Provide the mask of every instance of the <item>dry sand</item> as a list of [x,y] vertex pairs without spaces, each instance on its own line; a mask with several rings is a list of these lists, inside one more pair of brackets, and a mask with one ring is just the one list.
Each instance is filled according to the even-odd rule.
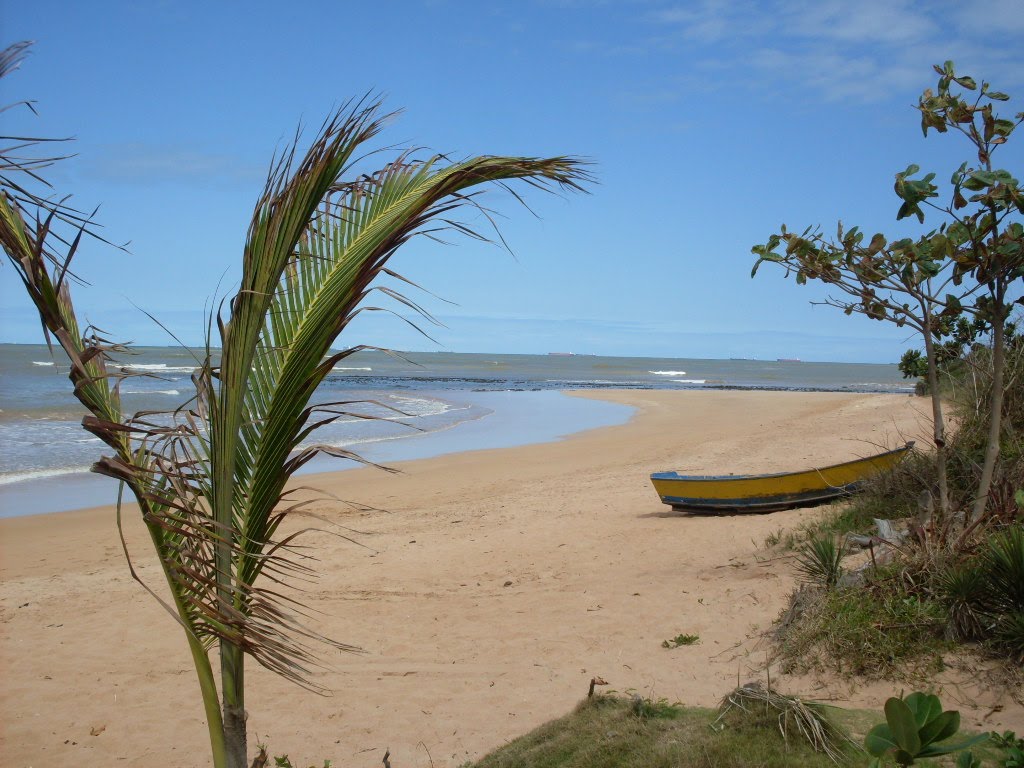
[[[646,478],[651,471],[676,469],[694,473],[784,470],[854,458],[923,434],[920,402],[906,396],[790,393],[621,391],[593,395],[638,407],[630,424],[578,434],[558,443],[459,454],[403,464],[400,476],[365,469],[303,478],[304,483],[388,512],[359,512],[333,501],[316,504],[317,514],[360,532],[357,547],[335,535],[315,532],[306,539],[323,575],[305,597],[317,612],[313,624],[325,634],[366,649],[361,656],[324,651],[330,671],[317,678],[334,696],[313,696],[251,664],[247,673],[250,743],[264,742],[303,765],[329,758],[344,766],[379,765],[386,747],[395,766],[457,766],[569,710],[585,695],[590,677],[600,675],[615,689],[710,707],[737,682],[762,677],[768,645],[760,636],[778,615],[793,584],[792,565],[763,551],[765,536],[821,513],[814,510],[716,517],[673,515],[658,500]],[[210,764],[198,689],[180,629],[128,575],[109,508],[0,521],[0,644],[3,669],[0,760],[5,766],[198,766]],[[991,712],[1000,695],[955,669],[943,678],[943,702],[960,708],[969,727],[1024,729],[1024,710],[1004,697],[1002,711]],[[772,672],[779,689],[876,709],[900,686],[882,683],[854,688],[826,680],[790,680]],[[141,525],[134,522],[128,535],[135,562],[151,584],[160,580]],[[699,634],[700,644],[667,651],[660,642],[681,633]]]

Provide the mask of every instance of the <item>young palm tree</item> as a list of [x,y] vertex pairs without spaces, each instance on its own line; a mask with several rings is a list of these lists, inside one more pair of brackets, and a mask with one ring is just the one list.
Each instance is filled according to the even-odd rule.
[[[247,763],[244,656],[296,682],[315,688],[310,676],[315,659],[307,640],[328,641],[296,620],[296,605],[276,591],[258,585],[261,575],[276,583],[307,570],[289,556],[292,537],[276,536],[282,520],[296,507],[285,489],[289,478],[318,452],[349,455],[332,448],[299,446],[316,427],[342,416],[345,403],[309,406],[310,397],[334,365],[359,347],[329,352],[369,291],[397,248],[432,223],[468,232],[465,226],[446,218],[452,210],[474,202],[472,189],[518,178],[535,187],[578,190],[590,178],[577,159],[480,156],[454,164],[437,155],[420,161],[404,153],[375,173],[346,180],[359,149],[382,129],[380,104],[360,102],[337,111],[300,159],[296,144],[275,161],[252,217],[244,250],[241,286],[209,331],[206,356],[197,364],[195,398],[167,418],[123,414],[118,394],[121,373],[111,357],[120,349],[91,329],[80,330],[69,290],[69,264],[91,221],[68,207],[27,194],[13,179],[17,172],[35,172],[4,149],[0,163],[0,241],[37,309],[49,341],[54,338],[68,355],[75,394],[90,412],[82,425],[112,449],[92,469],[120,480],[132,491],[161,563],[171,597],[168,607],[183,628],[199,680],[216,768],[243,768]],[[0,62],[0,77],[16,65],[19,51],[9,51]],[[59,222],[74,226],[72,237],[54,235]],[[220,670],[215,670],[210,651],[217,647]],[[219,360],[213,355],[214,339],[219,340]]]

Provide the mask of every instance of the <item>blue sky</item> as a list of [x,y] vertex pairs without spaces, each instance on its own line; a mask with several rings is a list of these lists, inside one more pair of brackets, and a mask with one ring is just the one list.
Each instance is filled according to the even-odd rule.
[[[414,240],[391,266],[445,300],[413,295],[443,321],[434,345],[384,313],[370,313],[349,326],[344,341],[406,349],[540,353],[550,351],[676,357],[798,357],[816,360],[891,362],[917,341],[906,331],[808,303],[824,296],[766,269],[751,281],[751,247],[785,224],[833,229],[837,220],[896,236],[921,231],[915,224],[896,222],[892,175],[913,161],[944,179],[970,154],[965,141],[920,132],[915,100],[936,79],[930,65],[952,57],[959,69],[1019,97],[1024,91],[1024,14],[1018,0],[984,2],[810,1],[524,0],[510,3],[456,2],[12,2],[0,5],[4,41],[37,40],[22,70],[3,81],[3,102],[35,99],[38,118],[23,110],[4,114],[5,133],[75,137],[76,157],[51,170],[49,179],[82,209],[102,205],[98,216],[111,240],[130,243],[128,254],[91,243],[79,256],[77,272],[90,283],[75,294],[80,314],[115,337],[148,344],[172,343],[134,304],[155,315],[188,343],[201,340],[204,306],[235,281],[247,224],[273,152],[287,142],[301,121],[310,135],[328,113],[353,96],[379,91],[388,109],[402,109],[381,143],[422,146],[449,154],[578,155],[591,159],[598,182],[587,195],[525,195],[537,218],[505,194],[488,192],[487,203],[505,215],[499,227],[515,254],[462,239],[452,248]],[[43,337],[8,264],[0,272],[0,342],[40,343]],[[1024,137],[1015,137],[995,160],[1019,171]]]

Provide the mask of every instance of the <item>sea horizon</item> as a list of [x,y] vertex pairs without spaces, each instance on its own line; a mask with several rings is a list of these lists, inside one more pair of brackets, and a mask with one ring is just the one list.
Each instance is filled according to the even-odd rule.
[[[697,356],[649,355],[619,355],[559,348],[535,352],[490,352],[485,350],[457,351],[438,349],[381,349],[362,350],[355,354],[374,353],[407,356],[441,355],[494,356],[513,358],[550,357],[565,357],[662,360],[745,361],[768,363],[783,362],[796,362],[818,364],[885,366],[899,367],[896,363],[864,361],[846,361],[792,357],[763,356],[752,353],[748,355],[735,354],[705,357]],[[189,354],[205,354],[205,347],[198,345],[167,344],[163,345],[142,344],[128,346],[128,352],[120,354],[131,356],[155,350],[164,350]],[[6,348],[18,349],[33,348],[49,351],[46,343],[0,341],[0,357]],[[56,354],[63,354],[58,345],[54,344],[53,349]],[[331,354],[342,351],[345,347],[330,349]],[[211,353],[219,352],[220,347],[210,347]]]

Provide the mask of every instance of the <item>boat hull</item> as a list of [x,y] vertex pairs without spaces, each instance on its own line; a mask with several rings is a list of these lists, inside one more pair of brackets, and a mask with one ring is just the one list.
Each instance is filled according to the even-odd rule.
[[711,512],[764,512],[816,504],[856,492],[866,478],[895,466],[913,446],[911,442],[900,448],[876,455],[825,467],[793,472],[759,475],[695,476],[669,472],[652,473],[651,480],[662,501],[675,509]]

